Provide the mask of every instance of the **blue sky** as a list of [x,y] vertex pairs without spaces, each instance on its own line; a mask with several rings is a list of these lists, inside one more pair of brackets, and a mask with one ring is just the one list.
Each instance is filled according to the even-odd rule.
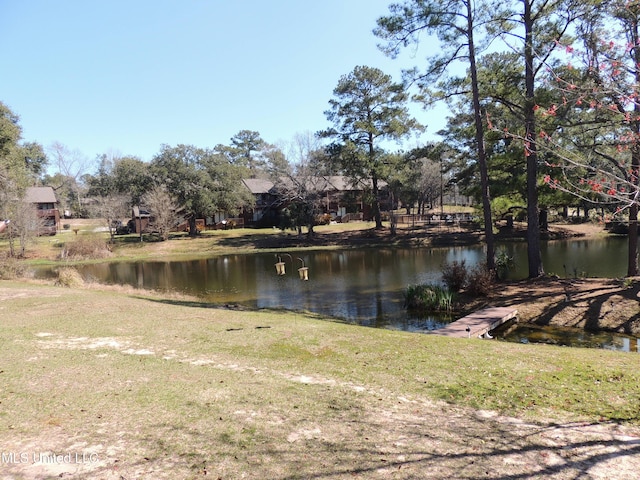
[[[340,77],[359,65],[375,66],[399,80],[402,68],[422,64],[425,55],[404,55],[402,60],[388,59],[377,47],[378,40],[372,33],[377,18],[388,12],[389,0],[0,0],[0,37],[3,47],[0,80],[0,100],[20,116],[24,141],[35,141],[46,147],[57,141],[91,159],[102,152],[136,156],[148,162],[163,145],[190,144],[205,148],[227,143],[240,129],[255,130],[269,143],[290,142],[296,133],[313,132],[329,127],[324,112]],[[430,124],[426,136],[406,144],[407,148],[427,139],[443,125],[443,117],[415,106],[411,111],[423,124]]]

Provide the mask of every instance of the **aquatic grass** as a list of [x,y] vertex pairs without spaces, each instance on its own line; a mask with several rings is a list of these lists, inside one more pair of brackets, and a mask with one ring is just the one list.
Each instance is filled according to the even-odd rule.
[[420,284],[416,285],[411,285],[407,287],[404,293],[405,301],[405,306],[410,309],[421,310],[427,312],[450,312],[453,308],[454,292],[443,286],[434,284]]
[[443,289],[438,293],[439,299],[439,307],[440,311],[451,312],[453,309],[453,301],[455,297],[455,293],[447,289]]
[[503,247],[501,247],[496,250],[495,256],[496,276],[498,280],[502,280],[506,279],[510,271],[514,269],[516,265],[514,257],[510,255],[508,251]]
[[83,285],[84,281],[81,275],[75,268],[71,267],[60,267],[56,272],[57,278],[55,283],[59,286],[72,287],[78,287]]

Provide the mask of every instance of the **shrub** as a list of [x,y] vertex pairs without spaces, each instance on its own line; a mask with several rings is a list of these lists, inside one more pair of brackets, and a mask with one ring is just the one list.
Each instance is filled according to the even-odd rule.
[[316,224],[321,225],[329,225],[331,222],[331,215],[326,213],[325,214],[321,214],[316,217]]
[[57,270],[57,279],[55,284],[59,286],[70,287],[74,287],[81,286],[85,283],[80,273],[76,269],[69,267],[64,267]]
[[494,283],[495,276],[494,272],[489,269],[486,264],[479,264],[469,271],[466,288],[467,292],[473,295],[486,296],[489,294]]
[[503,248],[498,250],[495,257],[496,269],[496,276],[498,280],[504,280],[508,274],[511,269],[515,266],[515,262],[513,257],[509,255],[507,251]]
[[0,269],[0,279],[7,280],[15,279],[20,278],[27,276],[28,269],[26,265],[22,262],[14,258],[10,257],[2,259],[2,266]]
[[452,310],[454,293],[447,289],[439,285],[423,284],[419,285],[410,285],[405,291],[405,306],[408,308],[432,311],[444,311],[448,312]]
[[448,287],[448,289],[454,292],[458,292],[464,288],[467,282],[467,274],[468,276],[465,259],[459,262],[454,260],[452,263],[445,262],[442,267],[442,276],[444,284]]
[[64,247],[61,253],[61,258],[93,259],[108,257],[111,253],[108,247],[106,239],[100,236],[94,235],[79,235],[72,241],[65,243]]

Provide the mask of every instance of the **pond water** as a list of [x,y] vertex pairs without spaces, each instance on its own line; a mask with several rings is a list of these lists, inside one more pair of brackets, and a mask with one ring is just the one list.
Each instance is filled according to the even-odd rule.
[[[82,266],[78,269],[86,279],[100,283],[129,285],[140,288],[187,293],[216,304],[238,304],[253,308],[266,308],[313,312],[366,326],[397,329],[420,332],[436,329],[450,322],[452,318],[408,314],[404,306],[403,290],[411,284],[440,282],[442,263],[464,260],[469,267],[485,260],[485,252],[482,246],[467,247],[314,251],[288,255],[261,254],[227,255],[195,260],[108,263]],[[625,238],[605,238],[601,239],[545,242],[541,247],[546,272],[570,277],[581,275],[609,277],[622,277],[626,271],[627,244]],[[516,261],[511,278],[525,278],[527,274],[526,243],[510,243],[497,247],[507,251]],[[297,269],[303,266],[308,267],[309,281],[300,281]],[[280,260],[285,263],[286,275],[277,276],[275,264]],[[511,341],[522,341],[520,337],[507,337]],[[36,275],[45,276],[52,272],[40,271]],[[534,342],[532,333],[525,336]]]
[[591,348],[600,348],[628,352],[640,352],[640,338],[633,337],[605,332],[590,332],[569,328],[529,325],[512,324],[501,327],[492,333],[495,339],[521,343],[541,343],[559,346],[577,346]]

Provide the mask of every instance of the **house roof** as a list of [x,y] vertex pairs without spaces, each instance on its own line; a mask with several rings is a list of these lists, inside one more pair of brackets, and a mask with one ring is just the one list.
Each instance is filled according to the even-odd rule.
[[149,218],[150,214],[148,210],[137,205],[132,206],[132,216],[135,218]]
[[[309,186],[317,190],[324,191],[336,191],[341,192],[354,190],[359,191],[371,186],[371,181],[368,179],[355,182],[347,176],[339,176],[313,177],[306,180],[311,184]],[[242,181],[252,194],[259,194],[274,193],[275,184],[271,180],[263,179],[243,179]],[[292,181],[282,176],[279,183],[281,185],[288,185]],[[386,181],[378,180],[378,186],[383,187],[387,186]]]
[[334,188],[337,191],[341,191],[360,190],[364,188],[365,184],[361,181],[355,182],[348,177],[344,176],[330,176],[325,178],[328,185],[326,189]]
[[55,193],[52,187],[27,187],[25,194],[25,201],[32,204],[39,203],[57,203]]
[[274,184],[271,180],[263,179],[252,178],[250,179],[243,179],[242,181],[252,194],[263,194],[270,193],[274,186]]

